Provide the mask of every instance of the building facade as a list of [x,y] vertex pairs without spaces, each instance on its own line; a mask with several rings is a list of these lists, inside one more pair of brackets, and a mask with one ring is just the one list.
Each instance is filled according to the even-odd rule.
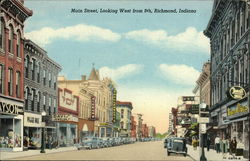
[[143,123],[142,114],[136,114],[136,123],[137,121],[136,128],[136,134],[137,136],[136,135],[137,140],[140,140],[142,137],[142,125]]
[[79,103],[79,97],[75,95],[73,95],[71,90],[64,88],[65,89],[58,88],[58,113],[53,115],[53,121],[57,121],[57,134],[58,142],[59,146],[65,147],[66,146],[73,146],[77,141],[78,143],[78,123]]
[[58,78],[60,88],[67,88],[73,91],[74,94],[79,95],[79,99],[80,105],[79,110],[79,130],[82,134],[78,136],[93,135],[103,137],[111,137],[113,134],[113,105],[114,89],[112,80],[105,78],[102,80],[100,79],[98,70],[93,68],[91,71],[88,79],[86,79],[86,76],[82,76],[82,80],[66,80],[66,78],[62,76]]
[[131,132],[130,137],[132,138],[136,138],[137,134],[136,136],[136,125],[135,116],[131,116]]
[[[228,137],[232,139],[235,137],[238,143],[237,148],[244,157],[249,158],[249,107],[250,67],[250,56],[249,52],[250,42],[250,31],[249,2],[245,1],[235,1],[215,0],[211,18],[204,33],[210,39],[211,49],[211,108],[210,106],[212,124],[214,125],[213,128],[217,129],[217,134],[224,139]],[[238,89],[244,89],[246,95],[240,97],[242,98],[233,99],[228,96],[228,92],[235,87]]]
[[130,137],[131,131],[131,121],[132,111],[133,107],[131,102],[123,102],[117,101],[116,106],[117,104],[117,110],[120,114],[121,118],[120,125],[121,133],[120,131],[120,136],[125,137]]
[[20,151],[23,150],[23,122],[24,94],[24,52],[24,23],[26,19],[32,15],[32,11],[25,7],[23,0],[2,0],[0,3],[1,8],[0,15],[1,20],[0,29],[0,102],[1,106],[0,109],[0,128],[1,126],[0,135],[0,150]]
[[41,114],[44,110],[46,112],[46,116],[44,116],[45,122],[46,140],[47,142],[46,147],[49,147],[47,138],[53,142],[57,141],[56,127],[56,123],[52,120],[52,116],[58,112],[58,97],[57,76],[61,70],[61,66],[51,59],[49,57],[46,51],[30,40],[25,40],[24,47],[25,58],[24,61],[24,97],[25,101],[24,112],[24,127],[25,147],[30,148],[39,147],[41,143],[41,138],[42,118]]
[[154,138],[156,135],[156,130],[154,126],[149,126],[148,129],[148,136],[152,138]]

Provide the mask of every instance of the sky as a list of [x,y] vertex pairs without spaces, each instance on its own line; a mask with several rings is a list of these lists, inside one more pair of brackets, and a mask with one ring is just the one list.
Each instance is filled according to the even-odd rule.
[[[32,40],[48,52],[49,57],[50,57],[62,66],[62,70],[60,74],[65,76],[69,79],[80,79],[82,74],[88,76],[93,66],[100,71],[101,77],[109,77],[116,82],[118,101],[131,101],[134,108],[132,112],[143,114],[143,122],[156,127],[156,131],[162,133],[167,131],[168,125],[168,114],[172,107],[176,107],[177,103],[177,97],[185,95],[191,95],[202,68],[203,63],[209,60],[210,56],[210,52],[209,39],[202,35],[210,18],[213,4],[212,0],[150,0],[121,1],[107,0],[65,0],[61,1],[55,0],[35,0],[37,1],[26,0],[24,5],[33,11],[33,16],[28,19],[25,23],[25,37]],[[177,13],[156,13],[154,9],[172,10],[176,9]],[[179,13],[179,9],[197,10],[195,13]],[[120,9],[132,10],[128,13],[121,13]],[[85,9],[90,10],[97,10],[97,12],[85,13]],[[71,13],[72,9],[77,9],[80,13]],[[101,9],[111,11],[108,13],[100,12]],[[134,13],[133,10],[142,10],[142,13]],[[143,12],[147,9],[152,12]],[[118,9],[117,13],[113,12]]]

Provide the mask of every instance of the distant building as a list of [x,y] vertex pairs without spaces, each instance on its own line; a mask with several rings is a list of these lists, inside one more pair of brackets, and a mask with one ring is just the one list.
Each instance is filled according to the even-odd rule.
[[117,106],[117,110],[120,114],[121,118],[120,125],[120,136],[125,137],[130,137],[131,131],[131,121],[132,111],[133,107],[131,102],[125,102],[117,101],[116,106]]
[[136,138],[137,134],[136,136],[136,125],[135,116],[131,116],[131,132],[130,136],[133,138]]
[[148,126],[148,137],[154,138],[156,135],[156,130],[154,126]]

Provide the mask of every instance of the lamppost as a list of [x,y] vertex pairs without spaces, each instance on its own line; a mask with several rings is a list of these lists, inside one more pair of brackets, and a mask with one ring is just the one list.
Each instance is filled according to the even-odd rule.
[[45,138],[44,134],[45,128],[45,122],[44,117],[46,116],[46,112],[44,111],[43,110],[41,114],[42,116],[42,134],[41,145],[41,149],[40,153],[45,153]]
[[[207,157],[206,159],[204,149],[205,140],[205,136],[204,136],[206,132],[206,131],[205,127],[206,129],[206,124],[201,122],[200,120],[200,129],[201,127],[200,131],[201,135],[202,147],[202,153],[200,159],[200,161],[207,161]],[[199,107],[200,109],[200,119],[201,117],[201,112],[204,111],[205,111],[207,105],[205,104],[207,103],[202,102],[204,103],[201,103]],[[202,129],[203,128],[205,129]]]

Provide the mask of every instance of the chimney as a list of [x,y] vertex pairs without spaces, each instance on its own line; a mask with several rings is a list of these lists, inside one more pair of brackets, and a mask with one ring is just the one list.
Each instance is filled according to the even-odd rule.
[[86,81],[86,75],[82,75],[81,77],[83,81]]

